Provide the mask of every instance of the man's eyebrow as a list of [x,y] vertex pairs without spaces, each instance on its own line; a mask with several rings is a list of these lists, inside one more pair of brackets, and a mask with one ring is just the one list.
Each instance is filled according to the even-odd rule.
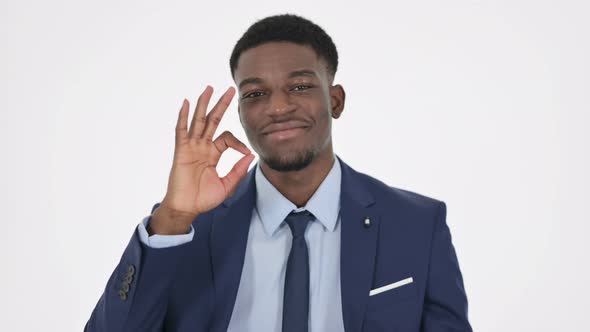
[[239,83],[238,88],[241,89],[244,85],[251,84],[257,84],[262,82],[262,79],[260,78],[246,78]]
[[[317,74],[313,70],[305,69],[301,69],[303,70],[299,70],[293,71],[288,74],[288,78],[291,78],[301,76],[308,76],[312,77],[317,78]],[[239,83],[238,88],[241,89],[244,85],[251,84],[257,84],[262,83],[263,79],[256,77],[250,77],[252,78],[247,78],[243,80]]]
[[289,73],[288,78],[291,78],[299,76],[306,76],[317,77],[315,71],[307,69],[302,69],[304,70],[299,70]]

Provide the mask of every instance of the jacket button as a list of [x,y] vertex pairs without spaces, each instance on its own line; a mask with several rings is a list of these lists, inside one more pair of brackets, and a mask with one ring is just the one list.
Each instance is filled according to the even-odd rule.
[[363,224],[365,228],[369,228],[371,225],[371,221],[369,217],[365,217]]
[[127,299],[127,293],[122,290],[119,290],[118,294],[121,300],[124,301]]
[[129,292],[130,287],[128,283],[124,282],[123,282],[121,286],[121,291],[122,289],[125,293]]
[[133,275],[135,272],[135,266],[132,264],[131,263],[128,267],[128,269],[127,273],[132,276],[133,276]]

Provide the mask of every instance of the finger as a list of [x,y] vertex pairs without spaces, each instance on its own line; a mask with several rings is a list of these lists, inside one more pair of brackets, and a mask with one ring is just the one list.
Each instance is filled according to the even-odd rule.
[[211,139],[213,136],[221,120],[226,109],[228,108],[235,93],[235,89],[231,86],[221,97],[211,111],[207,117],[207,121],[205,129],[203,134],[203,138]]
[[179,112],[176,128],[176,141],[175,139],[177,145],[182,144],[188,139],[187,129],[188,113],[189,106],[188,102],[185,98]]
[[236,187],[239,182],[247,173],[248,168],[250,163],[254,160],[255,156],[252,154],[248,154],[240,159],[232,168],[228,174],[220,179],[224,185],[225,190],[229,193],[233,193]]
[[220,154],[229,148],[232,148],[246,155],[251,153],[250,149],[242,142],[238,139],[229,131],[225,131],[216,138],[213,142]]
[[201,138],[203,130],[205,128],[207,120],[206,113],[207,107],[213,92],[213,88],[208,85],[205,89],[201,94],[198,99],[193,116],[191,123],[191,127],[188,134],[188,138]]

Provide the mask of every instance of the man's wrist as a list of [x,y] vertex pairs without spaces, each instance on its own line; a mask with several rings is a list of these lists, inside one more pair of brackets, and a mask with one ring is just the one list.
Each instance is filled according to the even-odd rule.
[[147,231],[150,236],[155,234],[164,235],[180,235],[189,233],[192,222],[198,215],[194,215],[176,211],[160,206],[154,211],[146,228]]

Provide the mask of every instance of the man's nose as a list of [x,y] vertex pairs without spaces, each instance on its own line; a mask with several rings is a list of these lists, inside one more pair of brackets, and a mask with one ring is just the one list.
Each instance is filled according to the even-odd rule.
[[296,108],[295,104],[292,102],[291,97],[288,92],[283,91],[279,90],[272,93],[270,97],[270,103],[268,111],[271,116],[279,116],[294,111]]

